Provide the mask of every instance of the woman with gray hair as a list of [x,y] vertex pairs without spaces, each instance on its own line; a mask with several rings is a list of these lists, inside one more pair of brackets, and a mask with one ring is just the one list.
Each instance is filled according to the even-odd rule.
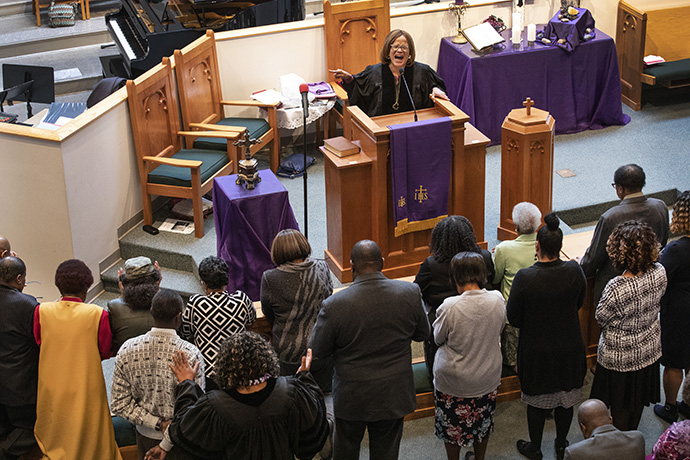
[[[193,381],[199,363],[191,368],[184,353],[178,352],[170,366],[179,381],[176,391],[175,416],[167,432],[175,446],[197,459],[258,459],[265,460],[301,458],[312,458],[322,447],[329,433],[323,396],[309,372],[311,361],[311,348],[307,351],[296,376],[279,376],[279,360],[271,345],[255,332],[242,332],[229,337],[222,345],[216,361],[216,377],[221,389],[206,393]],[[167,453],[157,446],[147,452],[145,460],[164,459]]]
[[[522,202],[515,205],[512,212],[512,218],[518,234],[517,239],[500,242],[494,250],[493,257],[495,272],[493,279],[493,284],[500,284],[501,293],[506,301],[509,297],[514,277],[519,270],[533,265],[536,261],[536,232],[541,223],[541,212],[537,206],[529,202]],[[517,348],[519,336],[519,329],[507,323],[501,338],[501,345],[504,365],[515,371],[517,364]]]

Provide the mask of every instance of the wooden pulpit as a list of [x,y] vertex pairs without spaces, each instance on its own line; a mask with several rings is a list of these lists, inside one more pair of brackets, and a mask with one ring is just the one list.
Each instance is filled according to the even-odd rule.
[[[327,249],[325,255],[330,268],[343,283],[353,280],[349,258],[351,247],[359,240],[370,239],[378,243],[384,258],[384,273],[391,278],[415,275],[421,263],[429,254],[429,244],[431,229],[418,231],[395,237],[391,193],[391,176],[389,156],[390,144],[390,131],[386,126],[412,122],[414,117],[412,112],[370,118],[356,106],[346,108],[352,121],[344,137],[360,143],[361,149],[359,154],[340,158],[324,150],[327,215]],[[452,121],[452,162],[448,213],[463,215],[472,222],[478,242],[485,248],[484,230],[485,148],[465,148],[466,123],[469,117],[448,101],[436,100],[435,107],[418,111],[419,120],[448,116]],[[474,128],[472,133],[474,144],[485,146],[485,137]],[[447,174],[446,170],[438,174]]]
[[524,108],[512,110],[505,119],[502,128],[502,138],[500,218],[497,235],[500,240],[515,239],[517,235],[512,217],[512,209],[519,202],[527,201],[536,205],[543,215],[551,212],[552,204],[554,130],[555,121],[548,112],[532,107],[533,102],[527,97]]

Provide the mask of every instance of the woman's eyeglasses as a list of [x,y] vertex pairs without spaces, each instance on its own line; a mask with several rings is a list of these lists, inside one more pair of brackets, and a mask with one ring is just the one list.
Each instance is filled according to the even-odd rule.
[[404,45],[391,45],[391,49],[397,51],[397,50],[404,51],[404,52],[409,50],[408,46]]

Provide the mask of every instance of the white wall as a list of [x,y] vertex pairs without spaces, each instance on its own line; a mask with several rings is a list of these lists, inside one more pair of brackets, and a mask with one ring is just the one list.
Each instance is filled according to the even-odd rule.
[[10,240],[12,248],[27,265],[27,280],[38,281],[42,284],[29,284],[24,292],[49,301],[55,300],[59,294],[53,283],[55,269],[60,262],[72,257],[73,252],[71,236],[67,198],[60,145],[54,142],[0,134],[0,161],[2,176],[0,183],[0,232]]

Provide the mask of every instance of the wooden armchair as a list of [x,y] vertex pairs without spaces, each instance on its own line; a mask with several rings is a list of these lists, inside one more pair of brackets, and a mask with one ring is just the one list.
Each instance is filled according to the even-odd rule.
[[[151,195],[192,199],[193,204],[195,232],[197,239],[204,236],[204,227],[201,196],[211,191],[214,177],[230,174],[233,166],[233,160],[226,151],[195,149],[186,149],[181,147],[181,136],[198,136],[200,132],[191,132],[179,131],[179,119],[176,94],[171,66],[169,58],[163,58],[163,62],[135,80],[127,81],[128,100],[142,190],[144,223],[149,225],[153,223]],[[204,132],[203,135],[218,138],[227,144],[238,138],[237,132]]]
[[[205,35],[181,50],[175,50],[174,55],[177,81],[184,130],[232,131],[248,129],[252,138],[261,139],[261,143],[253,146],[251,150],[252,155],[272,141],[270,153],[270,169],[277,172],[280,160],[280,138],[277,126],[277,104],[264,104],[254,100],[234,101],[221,100],[221,85],[218,70],[218,59],[216,50],[214,32],[209,29]],[[227,145],[222,139],[205,136],[197,138],[193,143],[196,148],[214,149],[223,150],[233,148],[233,154],[235,173],[239,160],[244,158],[243,148]],[[268,112],[268,121],[258,118],[225,117],[224,106],[264,107]]]
[[[383,42],[390,31],[390,0],[364,0],[331,4],[331,0],[325,0],[324,5],[324,24],[327,70],[341,68],[353,74],[360,72],[367,66],[379,62],[379,53],[383,46]],[[348,101],[347,94],[337,82],[333,81],[331,85],[334,89],[338,97],[335,107],[328,113],[326,137],[331,137],[335,135],[335,124],[336,120],[346,131]]]

